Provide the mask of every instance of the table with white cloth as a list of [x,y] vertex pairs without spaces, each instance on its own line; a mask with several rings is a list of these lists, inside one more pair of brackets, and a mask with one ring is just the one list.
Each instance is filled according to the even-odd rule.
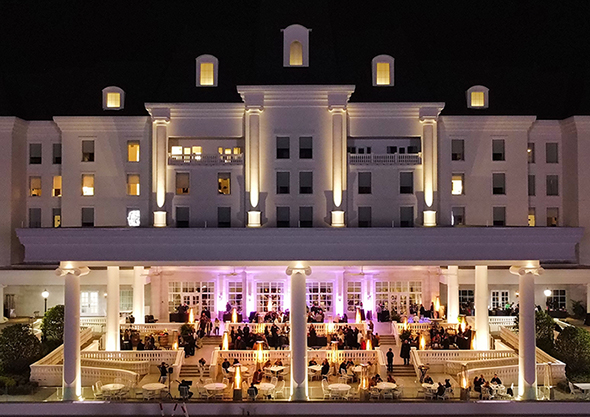
[[380,390],[390,390],[395,389],[397,388],[397,384],[389,382],[381,382],[377,384],[376,383],[376,388]]
[[211,391],[215,392],[216,391],[220,391],[224,390],[227,386],[226,384],[222,383],[211,383],[204,385],[204,387],[207,391]]
[[585,396],[588,396],[590,393],[590,383],[575,383],[574,386],[582,390]]
[[494,396],[501,395],[506,393],[506,389],[504,385],[502,384],[490,384],[491,391],[492,396]]
[[255,385],[259,391],[259,392],[262,396],[266,396],[270,394],[268,393],[275,388],[275,385],[270,383],[268,383],[262,382],[264,383],[256,384]]
[[[244,374],[249,373],[249,371],[248,367],[244,366],[241,366],[241,373]],[[231,366],[226,370],[230,373],[235,373],[236,368],[235,366]]]
[[285,366],[281,366],[275,365],[268,368],[273,374],[277,375],[285,369]]
[[308,367],[308,369],[313,371],[316,372],[320,372],[322,367],[321,365],[312,365]]
[[328,390],[329,388],[331,397],[344,397],[347,395],[351,388],[351,386],[347,384],[337,383],[333,384],[328,385]]
[[121,390],[125,387],[125,385],[120,383],[112,383],[108,384],[102,385],[101,389],[104,393],[105,391],[112,392],[117,392]]
[[144,399],[146,399],[156,397],[160,394],[162,390],[166,389],[167,387],[165,384],[161,383],[149,383],[142,386],[143,393]]

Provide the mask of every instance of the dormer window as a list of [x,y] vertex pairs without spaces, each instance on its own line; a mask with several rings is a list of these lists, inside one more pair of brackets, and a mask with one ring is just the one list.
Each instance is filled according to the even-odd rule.
[[372,86],[394,86],[394,58],[388,55],[380,55],[373,58],[372,63]]
[[476,85],[467,90],[466,94],[467,104],[467,108],[479,109],[483,109],[488,108],[489,89],[485,87],[480,85]]
[[283,67],[309,67],[309,32],[312,31],[298,24],[293,24],[282,30],[284,39],[283,40]]
[[218,82],[218,59],[211,55],[200,55],[196,60],[196,87],[213,87],[217,86]]
[[103,110],[120,110],[124,108],[124,91],[118,87],[110,86],[102,90],[102,94],[103,98],[102,100],[103,104]]

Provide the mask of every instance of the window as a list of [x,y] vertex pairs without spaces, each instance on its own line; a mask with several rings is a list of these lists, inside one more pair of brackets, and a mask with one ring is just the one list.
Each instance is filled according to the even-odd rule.
[[121,88],[113,86],[103,88],[102,92],[102,96],[103,110],[120,110],[124,108],[124,103],[125,93]]
[[372,63],[372,85],[381,87],[394,85],[394,58],[388,55],[380,55],[373,58]]
[[29,228],[40,228],[41,226],[41,208],[29,208]]
[[61,164],[62,156],[62,147],[61,143],[54,143],[52,146],[53,155],[52,156],[52,163],[55,164]]
[[289,65],[292,66],[299,66],[303,65],[303,48],[301,42],[297,41],[293,41],[290,46],[289,59]]
[[503,173],[493,173],[492,176],[493,194],[496,195],[506,195],[505,174]]
[[309,32],[312,31],[298,24],[293,24],[282,30],[283,34],[283,67],[309,67]]
[[179,228],[187,228],[189,227],[190,219],[190,212],[189,207],[183,207],[177,206],[176,209],[176,227]]
[[358,207],[358,227],[371,227],[372,213],[372,211],[371,207]]
[[471,107],[483,107],[485,102],[485,97],[483,92],[482,92],[475,91],[471,93]]
[[535,162],[535,144],[533,143],[528,143],[527,146],[527,155],[528,163],[534,164]]
[[180,304],[185,303],[194,310],[197,316],[200,314],[200,311],[207,309],[211,311],[214,307],[215,282],[198,282],[192,281],[190,282],[169,282],[168,291],[168,304],[169,312],[174,312]]
[[54,208],[52,209],[53,227],[56,228],[61,227],[61,208]]
[[290,172],[277,172],[276,175],[276,193],[279,194],[289,194],[290,192]]
[[290,227],[290,207],[286,206],[277,206],[276,209],[277,227]]
[[130,162],[139,162],[140,158],[140,143],[137,141],[128,141],[127,144],[127,151],[128,157],[127,161]]
[[492,160],[495,161],[505,161],[505,143],[504,139],[493,139],[492,142]]
[[462,139],[452,139],[451,144],[451,160],[454,161],[463,161],[465,156],[464,151],[464,140]]
[[243,308],[242,300],[243,294],[243,287],[241,281],[237,281],[233,282],[228,282],[228,303],[239,312],[241,312]]
[[276,140],[277,149],[276,152],[276,158],[279,159],[289,159],[290,157],[290,138],[288,137],[277,137]]
[[94,174],[82,174],[82,195],[85,196],[94,196]]
[[507,304],[509,304],[509,291],[505,290],[494,290],[492,291],[491,292],[491,305],[492,309],[504,309]]
[[90,207],[85,207],[81,209],[81,226],[84,227],[94,227],[95,222],[94,219],[94,208]]
[[469,304],[474,302],[474,290],[468,290],[462,289],[464,290],[459,290],[459,303],[462,304]]
[[299,175],[299,193],[302,194],[313,194],[313,173],[311,172],[300,172]]
[[387,146],[386,150],[387,154],[396,154],[398,149],[397,150],[397,146]]
[[547,175],[546,178],[546,195],[549,196],[558,196],[559,194],[558,179],[558,175]]
[[466,94],[467,100],[467,107],[474,109],[483,109],[488,108],[489,102],[489,89],[486,87],[480,85],[476,85],[467,90]]
[[140,194],[140,178],[139,174],[127,174],[127,195],[132,196],[139,196]]
[[535,196],[536,194],[536,186],[535,175],[528,175],[528,196]]
[[29,195],[32,197],[40,197],[42,193],[41,182],[41,177],[37,176],[33,176],[29,178],[29,187],[30,191]]
[[528,226],[533,227],[536,225],[536,211],[534,207],[528,209]]
[[52,196],[55,197],[61,197],[62,195],[62,177],[60,176],[53,176],[53,181]]
[[546,143],[546,163],[555,163],[555,164],[559,163],[558,152],[558,143]]
[[119,310],[122,312],[132,312],[133,308],[133,288],[120,288],[119,293],[119,305],[120,303]]
[[29,145],[29,164],[41,164],[42,162],[42,144],[38,143],[32,143],[30,144]]
[[273,311],[283,311],[284,282],[256,282],[256,311],[260,312]]
[[547,227],[557,227],[559,224],[558,220],[559,216],[559,209],[555,207],[548,207],[547,210],[547,224],[546,222]]
[[299,210],[299,227],[303,228],[306,227],[313,227],[313,207],[300,207]]
[[453,174],[452,175],[452,195],[463,195],[464,193],[464,174],[462,173],[455,173]]
[[357,281],[351,281],[347,283],[347,313],[353,317],[356,312],[357,307],[359,307],[361,302],[362,290],[362,283]]
[[218,59],[211,55],[202,55],[196,58],[196,87],[214,87],[218,85]]
[[400,172],[400,194],[413,194],[413,172]]
[[94,152],[95,152],[94,140],[83,140],[82,143],[82,162],[94,162],[95,158]]
[[127,225],[130,227],[139,227],[141,224],[141,214],[139,209],[135,208],[127,208]]
[[466,225],[465,220],[465,207],[452,207],[451,212],[451,225],[454,226],[459,226]]
[[412,206],[404,206],[400,207],[400,227],[414,227],[414,207]]
[[80,293],[80,304],[81,314],[90,315],[98,315],[98,302],[99,298],[98,295],[98,291],[94,291],[88,292],[85,291]]
[[107,93],[107,108],[119,108],[120,106],[121,99],[120,94],[115,92],[110,92],[112,93]]
[[312,137],[300,137],[299,140],[299,158],[302,159],[313,159]]
[[549,311],[567,311],[566,294],[566,290],[562,289],[555,290],[551,290],[551,295],[546,298],[546,305]]
[[221,172],[223,173],[218,173],[218,194],[225,195],[230,195],[231,191],[230,184],[231,177],[231,173],[227,172]]
[[218,228],[230,228],[231,226],[231,207],[218,207]]
[[506,208],[504,207],[493,207],[493,226],[505,226],[506,224]]
[[316,306],[321,308],[327,312],[332,312],[333,290],[333,283],[329,282],[312,282],[306,281],[306,290],[307,306]]
[[188,195],[190,191],[190,177],[189,173],[185,172],[177,172],[176,175],[176,194],[179,195]]
[[359,172],[358,175],[358,193],[361,194],[371,194],[372,190],[371,191],[372,176],[371,172]]

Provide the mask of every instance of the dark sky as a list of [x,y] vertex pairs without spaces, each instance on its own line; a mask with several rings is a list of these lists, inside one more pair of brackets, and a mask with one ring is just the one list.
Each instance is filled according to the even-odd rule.
[[[531,114],[543,119],[562,119],[575,114],[590,115],[590,1],[537,2],[520,1],[432,2],[410,1],[283,1],[276,0],[220,1],[22,1],[1,0],[0,5],[0,115],[14,115],[29,120],[47,120],[60,115],[102,115],[101,90],[113,84],[126,90],[126,105],[122,115],[145,115],[144,102],[239,102],[235,85],[250,84],[356,84],[352,101],[441,101],[447,103],[443,114]],[[310,68],[282,68],[282,29],[295,22],[310,28]],[[219,58],[219,86],[215,88],[195,88],[195,58],[206,52]],[[395,86],[390,88],[371,87],[370,60],[379,53],[395,57]],[[471,111],[465,108],[465,90],[478,83],[490,88],[490,109]]]

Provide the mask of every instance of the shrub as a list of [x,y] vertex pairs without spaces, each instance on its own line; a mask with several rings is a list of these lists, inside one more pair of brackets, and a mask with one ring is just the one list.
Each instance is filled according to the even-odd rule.
[[586,317],[586,306],[582,304],[582,301],[571,300],[572,306],[573,316],[578,319],[585,319]]
[[[535,310],[536,344],[536,346],[552,355],[555,347],[554,338],[555,321],[547,312]],[[518,332],[519,328],[519,315],[517,315],[515,322],[514,331]]]
[[180,334],[183,335],[188,335],[194,333],[195,329],[194,325],[193,324],[185,323],[180,328]]
[[566,363],[566,373],[569,378],[574,378],[578,375],[590,373],[590,333],[583,329],[572,326],[569,326],[562,330],[555,343],[556,354],[559,359]]
[[64,316],[65,310],[64,305],[56,305],[48,310],[45,314],[42,321],[41,328],[43,332],[44,339],[51,341],[55,341],[59,342],[59,344],[63,343],[64,323]]
[[0,359],[5,372],[18,374],[27,373],[29,369],[29,365],[38,360],[41,356],[41,344],[37,337],[33,334],[31,329],[28,325],[20,324],[15,324],[5,328],[0,335]]

